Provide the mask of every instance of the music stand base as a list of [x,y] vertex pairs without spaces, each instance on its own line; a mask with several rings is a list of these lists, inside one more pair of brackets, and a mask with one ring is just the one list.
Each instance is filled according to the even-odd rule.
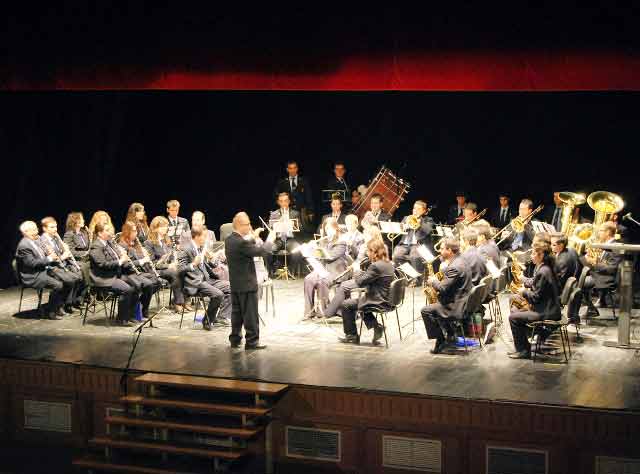
[[624,349],[640,350],[640,344],[632,344],[634,343],[624,344],[619,343],[616,341],[606,341],[602,344],[607,347],[612,347]]
[[294,275],[290,272],[287,266],[285,266],[275,271],[275,278],[273,279],[280,280],[294,280],[296,279]]

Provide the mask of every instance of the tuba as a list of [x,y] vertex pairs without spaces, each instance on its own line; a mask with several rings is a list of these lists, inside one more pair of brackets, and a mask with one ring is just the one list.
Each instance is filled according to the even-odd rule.
[[563,204],[561,219],[561,228],[555,230],[562,233],[568,237],[570,236],[575,226],[574,219],[574,211],[576,207],[585,203],[586,201],[584,194],[569,192],[560,192],[557,197]]
[[605,222],[611,219],[612,215],[619,212],[623,209],[625,204],[623,200],[619,195],[605,191],[595,191],[588,196],[587,203],[595,212],[593,223],[585,223],[576,225],[570,237],[570,241],[569,246],[579,252],[591,241],[596,239],[599,227]]

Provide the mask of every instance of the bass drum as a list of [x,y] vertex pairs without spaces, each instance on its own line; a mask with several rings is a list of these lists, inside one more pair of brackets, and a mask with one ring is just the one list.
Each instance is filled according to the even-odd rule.
[[375,194],[379,194],[383,196],[382,209],[391,215],[399,206],[408,192],[410,187],[409,183],[398,177],[390,170],[383,165],[380,170],[372,181],[368,185],[366,193],[362,195],[360,199],[352,209],[352,213],[358,216],[358,220],[362,220],[367,211],[370,209],[370,203],[371,197]]

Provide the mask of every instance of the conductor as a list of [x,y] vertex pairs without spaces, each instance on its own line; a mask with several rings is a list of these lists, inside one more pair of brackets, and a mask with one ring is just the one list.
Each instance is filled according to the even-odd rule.
[[258,288],[254,257],[265,257],[271,253],[276,236],[275,232],[271,231],[264,243],[258,236],[262,229],[260,228],[253,231],[248,215],[244,212],[239,212],[233,218],[233,232],[225,241],[225,251],[229,272],[232,304],[230,344],[235,348],[239,347],[242,339],[241,331],[243,326],[245,330],[245,350],[263,349],[267,346],[259,343],[259,321],[257,292]]

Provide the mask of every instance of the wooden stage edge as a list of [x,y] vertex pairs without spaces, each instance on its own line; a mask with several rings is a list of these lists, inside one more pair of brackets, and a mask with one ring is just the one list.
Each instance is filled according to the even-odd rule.
[[[304,464],[310,469],[346,472],[416,472],[408,469],[389,466],[385,443],[390,439],[434,442],[441,447],[441,472],[464,473],[486,472],[487,458],[490,446],[546,452],[549,473],[597,472],[595,467],[600,457],[637,457],[637,440],[640,434],[640,412],[542,405],[504,401],[471,400],[309,386],[290,385],[288,390],[275,406],[271,428],[271,455],[279,472],[295,472]],[[105,433],[104,417],[108,409],[120,409],[122,370],[98,368],[68,363],[40,362],[0,358],[0,439],[23,444],[56,444],[83,448],[89,439]],[[311,428],[339,434],[339,457],[333,460],[304,459],[287,455],[287,427]],[[130,372],[128,387],[132,394],[142,389],[132,380],[142,372]]]

